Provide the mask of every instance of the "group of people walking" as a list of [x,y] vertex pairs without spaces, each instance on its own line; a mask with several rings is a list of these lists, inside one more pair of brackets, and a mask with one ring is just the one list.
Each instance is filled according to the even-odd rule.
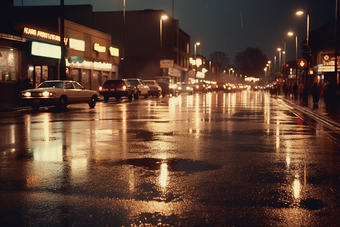
[[[320,101],[320,97],[323,97],[327,109],[333,108],[337,108],[339,107],[340,89],[340,84],[337,86],[335,85],[331,82],[326,82],[323,87],[321,87],[315,82],[312,86],[309,91],[312,96],[313,104],[314,107],[318,107],[319,101]],[[306,92],[305,87],[303,83],[297,84],[296,82],[294,83],[286,84],[285,82],[282,87],[286,98],[291,98],[298,99],[303,102]]]

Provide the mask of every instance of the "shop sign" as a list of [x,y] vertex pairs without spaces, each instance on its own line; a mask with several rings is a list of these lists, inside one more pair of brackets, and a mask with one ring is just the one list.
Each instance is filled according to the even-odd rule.
[[[335,64],[335,54],[327,54],[322,56],[323,62],[323,66],[333,66],[334,68]],[[337,63],[339,69],[340,67],[340,56],[337,56]]]
[[173,68],[169,68],[168,72],[169,76],[180,77],[181,77],[181,70]]
[[119,49],[117,48],[111,47],[109,48],[110,54],[110,55],[115,57],[119,57]]
[[47,44],[47,43],[36,42],[32,42],[31,50],[31,54],[37,56],[46,57],[50,58],[61,59],[61,47],[56,45]]
[[71,38],[69,40],[69,47],[72,49],[80,51],[85,51],[85,41]]
[[[52,34],[50,33],[35,29],[27,27],[24,27],[23,31],[23,35],[39,38],[46,40],[57,42],[60,42],[61,39],[59,35]],[[68,38],[64,38],[64,42],[66,46],[68,42]]]
[[174,61],[172,60],[160,60],[160,68],[173,68],[174,66]]
[[106,51],[106,47],[104,46],[100,46],[100,44],[96,43],[94,43],[94,50],[101,53],[105,53]]

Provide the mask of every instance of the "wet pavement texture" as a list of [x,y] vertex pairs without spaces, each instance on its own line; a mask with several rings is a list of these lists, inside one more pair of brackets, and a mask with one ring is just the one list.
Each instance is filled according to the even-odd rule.
[[340,135],[336,129],[300,111],[288,107],[283,100],[271,97],[268,93],[245,91],[239,93],[217,93],[182,95],[176,97],[152,98],[129,101],[125,100],[118,102],[111,100],[107,103],[98,103],[95,109],[89,109],[86,104],[70,105],[67,112],[57,112],[52,108],[46,108],[34,113],[28,110],[0,113],[0,226],[7,226],[298,226],[340,226]]

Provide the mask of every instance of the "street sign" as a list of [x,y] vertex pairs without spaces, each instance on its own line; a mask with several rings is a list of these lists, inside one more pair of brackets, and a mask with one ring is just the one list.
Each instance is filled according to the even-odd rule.
[[302,68],[300,69],[307,67],[307,61],[305,59],[301,58],[300,58],[297,63],[298,65],[298,67]]
[[196,74],[195,70],[190,70],[188,73],[189,77],[193,78],[193,76],[194,78]]

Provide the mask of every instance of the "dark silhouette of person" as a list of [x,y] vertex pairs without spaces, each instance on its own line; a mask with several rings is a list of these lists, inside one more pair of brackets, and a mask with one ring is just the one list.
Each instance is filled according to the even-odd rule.
[[32,86],[30,78],[26,78],[23,83],[22,90],[24,90],[33,88],[33,84]]
[[293,86],[294,99],[297,99],[298,95],[298,86],[296,82],[295,82]]
[[311,88],[311,92],[313,99],[313,104],[314,106],[318,106],[319,98],[319,87],[316,82],[315,82]]

